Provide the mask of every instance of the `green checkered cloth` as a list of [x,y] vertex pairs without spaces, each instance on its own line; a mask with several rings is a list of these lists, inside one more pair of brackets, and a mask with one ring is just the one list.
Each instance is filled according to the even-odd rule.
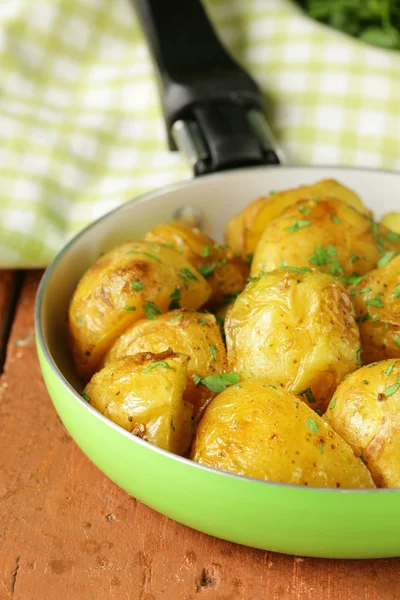
[[[63,245],[85,225],[125,201],[149,190],[191,176],[180,155],[168,151],[159,100],[147,49],[130,0],[10,0],[0,4],[0,140],[0,267],[38,267],[46,265]],[[205,5],[225,44],[258,81],[266,93],[269,121],[291,163],[351,165],[400,169],[400,54],[369,47],[309,20],[290,0],[209,0]]]

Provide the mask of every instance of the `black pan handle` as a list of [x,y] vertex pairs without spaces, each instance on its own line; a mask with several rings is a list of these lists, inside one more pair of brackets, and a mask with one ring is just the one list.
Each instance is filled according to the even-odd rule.
[[183,151],[197,175],[243,166],[280,163],[279,152],[263,114],[263,102],[262,93],[253,79],[233,59],[223,47],[212,27],[200,0],[134,0],[158,73],[158,78],[170,148]]

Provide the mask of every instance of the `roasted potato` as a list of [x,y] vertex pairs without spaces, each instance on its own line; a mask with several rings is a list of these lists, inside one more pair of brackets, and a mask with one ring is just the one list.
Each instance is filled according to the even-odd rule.
[[181,310],[175,310],[159,316],[154,320],[143,319],[130,326],[114,344],[104,359],[104,365],[122,356],[145,352],[159,353],[170,348],[175,352],[190,356],[187,374],[187,385],[184,394],[184,400],[190,402],[194,408],[194,417],[199,420],[206,406],[215,395],[207,387],[194,385],[193,375],[199,375],[204,378],[216,373],[224,373],[227,369],[226,351],[222,339],[220,329],[213,315]]
[[384,215],[381,220],[380,223],[384,226],[389,230],[389,237],[396,241],[400,235],[400,212],[392,212]]
[[146,234],[144,239],[151,242],[155,241],[162,244],[171,245],[181,251],[184,257],[206,278],[212,289],[212,293],[208,303],[211,308],[229,301],[230,297],[243,289],[246,284],[249,272],[249,268],[241,258],[234,256],[231,250],[218,244],[211,238],[196,228],[192,228],[182,222],[171,222],[171,223],[158,226]]
[[230,387],[215,398],[208,407],[198,427],[190,457],[200,464],[245,476],[282,483],[323,487],[362,488],[375,488],[370,474],[361,460],[356,457],[348,444],[315,413],[305,404],[288,392],[277,388],[269,383],[249,381]]
[[342,382],[336,391],[324,416],[326,420],[337,433],[351,445],[356,455],[362,457],[371,473],[375,483],[379,487],[400,487],[400,360],[386,360],[363,367],[353,373]]
[[361,275],[375,268],[382,255],[387,251],[400,250],[400,241],[392,242],[386,237],[387,231],[382,225],[378,225],[367,215],[361,213],[351,206],[335,198],[325,198],[320,200],[299,202],[285,209],[282,214],[272,221],[265,230],[257,246],[251,268],[251,275],[256,276],[261,272],[272,271],[280,266],[315,267],[337,276],[349,277],[354,273]]
[[359,367],[360,340],[352,303],[344,286],[329,275],[314,271],[300,272],[281,269],[262,276],[251,282],[238,298],[226,316],[225,327],[228,360],[231,368],[240,374],[243,380],[264,380],[297,394],[314,409],[324,410],[342,378]]
[[128,326],[142,318],[155,319],[157,315],[168,310],[169,306],[178,302],[181,307],[195,309],[203,305],[210,297],[211,289],[208,283],[198,271],[180,254],[173,249],[155,243],[141,242],[128,242],[101,256],[88,270],[81,279],[73,295],[69,309],[69,339],[77,371],[84,380],[88,380],[96,370],[101,360],[114,342]]
[[[400,358],[400,256],[396,256],[382,267],[368,273],[357,285],[349,289],[355,306],[357,320],[359,325],[362,349],[362,359],[365,364],[389,358]],[[387,260],[384,256],[383,261]]]
[[326,197],[333,197],[343,201],[364,213],[370,214],[358,196],[352,191],[334,180],[322,180],[311,186],[304,186],[271,194],[267,197],[261,197],[250,204],[241,212],[233,217],[228,221],[225,238],[230,248],[237,254],[242,255],[245,259],[254,252],[258,242],[269,223],[279,215],[283,210],[299,201],[303,201]]
[[142,353],[116,359],[94,375],[83,393],[84,398],[93,406],[108,418],[133,434],[159,447],[181,455],[187,451],[194,430],[192,420],[192,406],[184,402],[182,397],[186,385],[189,357],[168,351],[160,354]]

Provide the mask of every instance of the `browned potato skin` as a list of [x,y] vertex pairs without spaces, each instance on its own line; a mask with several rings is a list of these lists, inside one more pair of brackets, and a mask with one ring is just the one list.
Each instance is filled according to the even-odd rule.
[[[102,256],[91,266],[81,279],[73,295],[69,309],[69,338],[75,364],[78,372],[86,382],[95,371],[101,360],[114,342],[128,326],[146,316],[142,305],[151,301],[163,312],[167,311],[171,301],[171,294],[176,288],[180,288],[181,296],[180,305],[185,308],[195,309],[203,305],[210,297],[211,289],[208,283],[194,267],[180,254],[174,250],[155,243],[139,242],[127,242]],[[190,270],[194,278],[182,280],[182,269]],[[142,290],[136,291],[131,287],[132,282],[140,282],[143,286]]]
[[[227,371],[227,360],[225,347],[222,340],[220,329],[214,315],[184,310],[175,310],[162,315],[152,321],[145,319],[139,321],[130,326],[114,344],[104,359],[105,365],[119,357],[126,355],[133,355],[139,352],[148,352],[157,353],[162,352],[170,348],[175,352],[190,356],[187,374],[187,385],[183,397],[185,401],[190,402],[193,406],[195,419],[199,420],[205,408],[215,395],[205,386],[195,386],[192,375],[199,374],[203,378],[216,373],[223,373]],[[211,350],[212,345],[215,350],[216,360],[214,360]]]
[[[311,387],[315,402],[310,401],[310,407],[324,411],[337,386],[345,375],[357,369],[360,346],[359,332],[355,321],[353,305],[344,286],[327,274],[316,271],[301,273],[281,269],[267,274],[249,284],[228,312],[225,322],[225,328],[228,358],[231,370],[238,372],[243,380],[264,380],[297,394]],[[305,402],[309,402],[304,393],[300,398]]]
[[225,239],[234,253],[242,255],[246,261],[248,254],[253,254],[262,234],[271,221],[279,215],[283,210],[299,201],[311,200],[317,197],[336,197],[364,213],[371,214],[363,204],[360,198],[351,190],[332,179],[326,179],[313,184],[272,194],[267,197],[261,197],[250,204],[240,213],[231,218],[227,225]]
[[[251,275],[256,277],[261,271],[268,272],[284,265],[303,267],[316,266],[309,262],[319,243],[325,249],[330,245],[334,246],[339,264],[331,262],[317,267],[335,275],[348,277],[355,272],[361,275],[375,268],[382,255],[378,248],[377,239],[373,232],[375,226],[369,216],[361,213],[349,205],[334,198],[325,198],[318,201],[299,202],[285,209],[282,214],[272,221],[265,230],[257,246],[251,268]],[[400,250],[400,242],[392,243],[385,236],[387,229],[380,225],[376,225],[378,234],[382,240],[383,251]],[[303,220],[312,223],[293,232],[290,230],[296,222]]]
[[[361,343],[363,350],[362,357],[364,364],[391,358],[400,358],[400,256],[396,256],[385,266],[372,271],[364,277],[359,284],[350,288],[352,299],[355,306],[360,331]],[[379,301],[382,306],[375,306],[369,303]],[[398,298],[394,297],[398,288]]]
[[201,268],[219,264],[206,279],[212,288],[212,293],[208,303],[209,307],[219,306],[225,302],[226,298],[242,290],[246,284],[249,272],[249,268],[241,258],[234,256],[231,250],[218,244],[211,238],[196,228],[192,228],[182,222],[172,222],[167,224],[159,225],[145,235],[144,240],[170,244],[182,250],[183,256],[197,269],[201,272]]
[[[90,404],[111,420],[130,432],[161,448],[183,455],[188,449],[194,429],[191,418],[192,414],[192,406],[182,400],[182,395],[186,385],[187,369],[189,357],[168,351],[160,354],[142,353],[132,356],[127,356],[114,360],[94,375],[84,391],[90,400]],[[160,360],[170,366],[157,365],[153,368],[148,369]]]
[[[208,407],[198,427],[190,458],[203,465],[249,477],[282,483],[320,487],[375,488],[367,468],[354,454],[351,448],[321,418],[302,402],[287,391],[275,389],[263,382],[245,382],[236,386],[232,386],[215,398]],[[310,424],[317,432],[310,431]]]
[[397,387],[400,377],[400,360],[388,360],[366,366],[356,371],[343,381],[337,390],[324,417],[334,430],[351,445],[356,455],[363,457],[371,473],[375,483],[379,487],[400,487],[400,388],[391,395],[386,396],[385,392],[391,385]]

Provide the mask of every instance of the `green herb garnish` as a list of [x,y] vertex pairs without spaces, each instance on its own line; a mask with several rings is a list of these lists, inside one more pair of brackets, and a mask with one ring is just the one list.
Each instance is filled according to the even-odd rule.
[[154,320],[158,317],[156,316],[162,314],[162,311],[157,307],[155,303],[151,302],[146,302],[142,307],[146,315],[147,319],[152,320]]
[[309,417],[306,422],[306,425],[309,430],[315,435],[318,432],[319,428],[318,422],[313,418],[311,417]]
[[334,397],[331,402],[329,407],[331,411],[332,410],[336,407],[336,403],[337,401]]
[[386,235],[387,240],[391,242],[396,242],[399,240],[400,236],[400,235],[395,232],[391,231],[389,231]]
[[136,311],[136,307],[131,305],[125,305],[124,308],[124,310],[131,311]]
[[169,310],[180,309],[181,292],[180,288],[175,288],[171,294],[170,297],[171,301],[169,305]]
[[177,314],[179,315],[175,315],[172,319],[172,321],[177,321],[181,320],[183,316],[182,314]]
[[232,372],[231,373],[217,374],[211,375],[203,379],[200,375],[193,375],[193,379],[196,386],[200,383],[205,386],[211,391],[215,393],[220,393],[232,385],[239,383],[240,379],[240,374]]
[[368,311],[365,314],[356,318],[356,321],[358,324],[365,321],[371,320],[371,316]]
[[385,372],[385,375],[389,376],[391,374],[396,363],[394,362],[390,364],[387,368]]
[[400,381],[397,381],[397,382],[387,387],[383,392],[386,397],[388,397],[396,393],[400,387]]
[[158,262],[159,263],[161,263],[161,259],[153,254],[146,252],[142,253],[149,258],[150,258]]
[[167,369],[172,369],[172,368],[167,362],[163,361],[155,361],[149,365],[145,368],[144,368],[142,372],[148,372],[159,366],[160,366]]
[[351,252],[350,257],[351,262],[352,264],[358,260],[359,260],[359,258],[355,253]]
[[379,267],[377,268],[381,268],[388,264],[397,253],[396,251],[388,251],[390,252],[385,252],[382,257],[378,262],[377,266]]
[[383,308],[383,304],[382,299],[378,296],[374,297],[376,298],[368,299],[366,302],[366,304],[372,306],[380,308]]
[[294,233],[303,228],[308,226],[312,224],[312,221],[304,220],[299,219],[301,220],[296,220],[291,226],[284,228],[287,230],[291,233]]
[[352,296],[355,296],[361,294],[367,293],[372,291],[372,288],[368,287],[365,287],[359,290],[353,290],[351,293]]
[[299,210],[300,214],[301,213],[305,216],[309,215],[312,211],[312,209],[304,205],[301,205],[298,210]]
[[211,276],[215,269],[220,266],[220,263],[214,261],[209,265],[199,265],[198,269],[202,276],[206,278],[206,279]]
[[394,295],[394,299],[395,297],[396,299],[400,297],[400,284],[398,284],[395,291]]
[[361,357],[361,354],[363,350],[361,346],[357,351],[356,354],[356,361],[358,366],[362,366],[363,364]]
[[85,390],[83,391],[82,391],[81,395],[84,400],[89,403],[91,402],[91,398],[87,393]]
[[198,279],[191,271],[191,270],[185,267],[184,267],[178,275],[178,276],[186,282],[187,280],[191,280],[198,281]]
[[286,270],[295,272],[302,273],[310,272],[311,270],[310,268],[306,267],[299,267],[286,265],[282,265],[281,269],[282,268]]
[[394,339],[394,343],[399,346],[400,346],[400,336],[398,336],[398,337]]
[[214,345],[209,345],[209,346],[213,360],[216,361],[217,359],[216,350],[216,346]]
[[205,245],[201,253],[202,257],[209,257],[211,254],[211,249],[209,245]]
[[175,432],[175,427],[173,422],[173,418],[171,415],[170,422],[170,427],[173,432]]
[[309,403],[316,403],[315,399],[312,392],[311,388],[308,388],[298,393],[295,395],[300,396],[305,395]]
[[137,281],[132,281],[131,284],[131,288],[136,291],[139,291],[143,289],[144,287],[144,286],[141,282]]
[[339,224],[341,223],[341,219],[335,215],[331,215],[331,217],[335,224]]

